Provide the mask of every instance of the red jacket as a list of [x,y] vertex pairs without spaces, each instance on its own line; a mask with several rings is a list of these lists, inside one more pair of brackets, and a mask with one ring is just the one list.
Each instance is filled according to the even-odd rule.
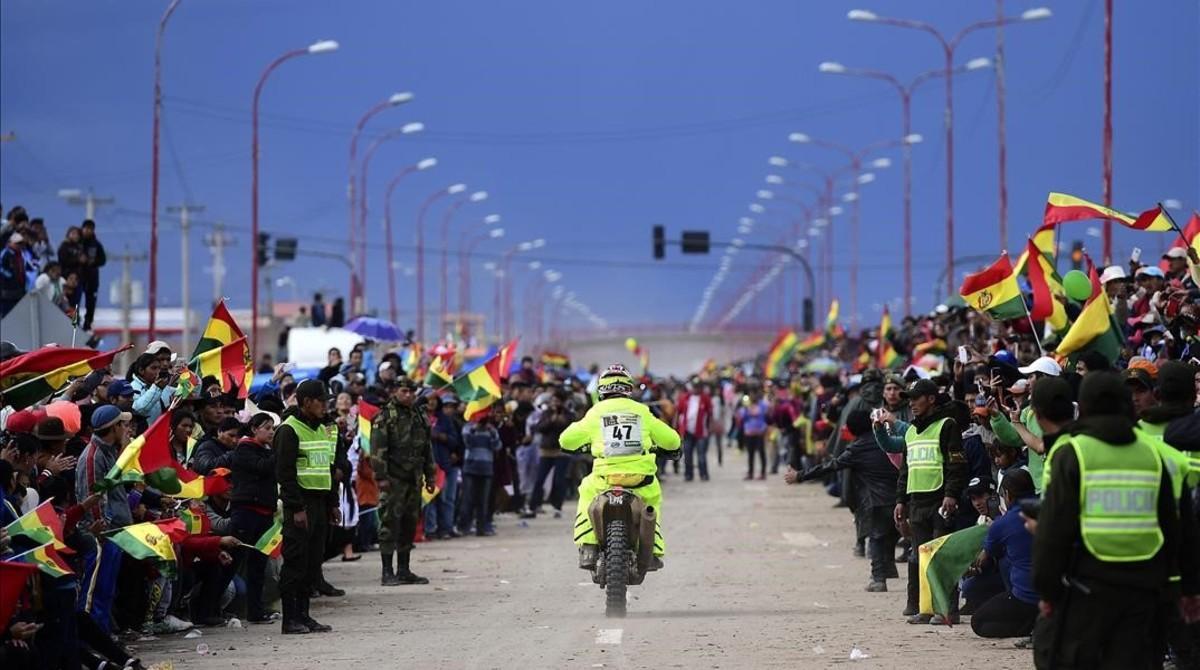
[[699,404],[694,427],[688,425],[688,408],[692,395],[685,391],[681,395],[676,408],[676,428],[681,436],[690,434],[698,438],[709,437],[709,423],[713,414],[712,397],[704,393],[695,395],[699,400]]

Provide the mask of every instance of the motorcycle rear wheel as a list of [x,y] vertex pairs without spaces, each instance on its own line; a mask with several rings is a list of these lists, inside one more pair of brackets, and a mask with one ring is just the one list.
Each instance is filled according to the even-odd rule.
[[623,618],[626,614],[629,561],[629,544],[624,520],[612,520],[607,523],[605,530],[605,558],[604,565],[606,572],[606,616],[612,618]]

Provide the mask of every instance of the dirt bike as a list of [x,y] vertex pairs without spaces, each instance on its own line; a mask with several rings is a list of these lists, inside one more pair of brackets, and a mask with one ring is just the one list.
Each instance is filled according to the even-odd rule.
[[[645,479],[644,475],[609,474],[607,478],[608,487],[593,499],[588,508],[588,514],[597,538],[599,554],[592,572],[593,581],[606,591],[606,617],[621,618],[625,616],[627,603],[627,586],[642,584],[648,571],[657,569],[653,551],[658,513],[628,488]],[[654,453],[666,455],[676,460],[680,452],[654,449]]]

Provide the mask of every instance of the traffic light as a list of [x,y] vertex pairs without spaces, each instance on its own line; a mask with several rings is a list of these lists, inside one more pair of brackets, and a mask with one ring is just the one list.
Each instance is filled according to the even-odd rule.
[[802,321],[803,319],[802,329],[805,331],[812,331],[814,328],[814,304],[812,298],[804,298],[802,306],[803,308]]
[[653,257],[656,259],[662,259],[665,255],[665,228],[661,225],[655,225],[653,228]]
[[709,253],[710,247],[709,231],[684,231],[682,235],[681,245],[683,254],[705,254]]
[[266,265],[269,261],[269,256],[268,251],[270,239],[270,235],[266,233],[259,233],[257,240],[257,262],[260,267]]
[[295,260],[297,247],[298,243],[297,238],[277,238],[275,242],[274,251],[274,259],[277,261],[291,261]]

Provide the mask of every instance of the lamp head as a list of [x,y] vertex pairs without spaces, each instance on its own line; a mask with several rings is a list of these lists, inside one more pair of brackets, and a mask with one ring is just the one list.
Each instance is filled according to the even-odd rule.
[[410,102],[414,97],[411,92],[398,92],[391,95],[388,100],[388,104],[394,106]]
[[771,190],[761,189],[756,191],[756,197],[765,200],[769,200],[774,198],[774,194]]
[[436,158],[431,157],[420,160],[416,165],[416,169],[423,171],[431,168],[436,166],[438,162]]
[[469,202],[480,202],[486,200],[488,197],[488,193],[485,191],[478,191],[469,195]]
[[450,195],[454,195],[465,191],[467,187],[464,183],[457,183],[452,185],[446,189],[446,193]]
[[500,214],[490,214],[484,217],[483,221],[485,225],[491,225],[497,223],[502,220]]
[[889,168],[892,164],[890,158],[885,157],[881,157],[873,160],[870,164],[872,168],[881,169]]
[[334,40],[323,40],[314,43],[307,47],[308,53],[313,54],[329,53],[335,51],[339,48],[338,42]]
[[1021,20],[1028,21],[1044,20],[1052,17],[1052,11],[1046,7],[1037,7],[1024,11],[1020,16]]
[[992,62],[990,58],[984,57],[978,57],[973,59],[972,59],[965,64],[965,69],[968,71],[972,71],[987,68],[992,66]]
[[402,126],[400,130],[401,134],[411,134],[423,131],[425,128],[424,124],[420,122],[411,122]]
[[769,174],[771,175],[767,175],[765,179],[766,183],[774,185],[780,185],[784,183],[784,180],[782,176],[773,174]]
[[874,13],[867,10],[855,9],[848,12],[847,17],[849,20],[860,21],[874,21],[878,20],[878,16]]
[[749,206],[749,210],[757,214],[760,214],[766,211],[764,207],[758,203],[751,203]]
[[840,63],[827,61],[819,64],[818,70],[822,73],[841,74],[845,73],[846,67]]
[[768,164],[777,167],[785,167],[789,165],[789,161],[785,158],[780,156],[773,156],[768,159]]
[[918,133],[911,133],[903,138],[904,143],[910,145],[918,144],[923,142],[923,136]]
[[789,141],[797,143],[807,143],[811,142],[811,138],[807,134],[799,132],[790,133],[788,137]]
[[503,228],[496,228],[489,231],[489,237],[492,239],[498,239],[504,237],[505,231]]

